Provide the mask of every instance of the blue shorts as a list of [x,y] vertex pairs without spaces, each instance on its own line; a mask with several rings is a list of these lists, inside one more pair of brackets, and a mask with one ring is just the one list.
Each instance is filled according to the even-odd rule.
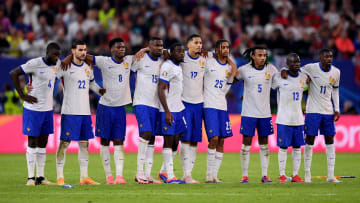
[[183,102],[185,106],[185,111],[184,113],[185,119],[187,126],[187,130],[180,139],[180,141],[201,142],[202,142],[202,130],[203,110],[203,103],[198,104],[194,104]]
[[297,126],[286,126],[288,125],[277,124],[277,146],[281,147],[300,146],[305,145],[304,131],[304,127],[303,125]]
[[247,136],[255,136],[255,129],[257,129],[258,135],[259,137],[263,137],[268,136],[274,133],[273,128],[272,119],[271,117],[265,118],[259,118],[242,116],[241,119],[241,126],[240,133]]
[[62,114],[61,117],[61,133],[60,140],[74,140],[72,141],[86,140],[94,138],[92,123],[90,115],[68,115]]
[[334,115],[327,115],[315,113],[309,113],[305,115],[305,134],[311,136],[317,136],[318,134],[319,128],[320,130],[320,134],[323,135],[328,136],[332,136],[336,134],[335,127],[334,119]]
[[174,118],[174,121],[171,126],[168,125],[165,120],[165,112],[160,112],[160,121],[157,126],[156,134],[161,135],[177,135],[183,133],[185,133],[187,129],[186,122],[184,116],[184,111],[180,112],[173,112],[172,114]]
[[39,137],[41,135],[48,135],[53,133],[54,132],[53,117],[53,111],[45,111],[43,112],[39,111],[35,111],[24,108],[23,109],[23,134],[29,136],[35,137]]
[[96,123],[95,136],[103,138],[107,140],[111,140],[116,139],[125,140],[126,130],[126,116],[125,107],[123,106],[114,107],[102,105],[103,104],[98,104],[96,116]]
[[152,136],[155,136],[156,128],[159,117],[159,110],[156,108],[144,105],[137,105],[135,106],[134,107],[134,112],[138,123],[139,133],[139,134],[145,132],[152,132]]
[[210,108],[204,108],[204,119],[205,127],[208,139],[209,140],[213,137],[217,136],[220,138],[225,138],[233,136],[232,130],[228,114],[228,112],[226,111]]

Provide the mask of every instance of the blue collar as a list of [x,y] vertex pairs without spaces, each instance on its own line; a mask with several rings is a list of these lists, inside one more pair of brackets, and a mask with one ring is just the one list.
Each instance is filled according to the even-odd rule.
[[48,66],[52,66],[51,65],[47,63],[44,57],[42,57],[43,62]]
[[296,76],[291,75],[287,69],[288,76],[292,77],[293,78],[297,78],[299,75],[299,71]]
[[265,68],[265,64],[261,69],[259,69],[254,66],[253,66],[255,70],[261,71],[262,70]]
[[151,60],[154,61],[158,61],[158,59],[155,59],[151,57],[149,53],[146,53]]
[[226,61],[223,65],[216,57],[216,61],[221,65],[224,66],[228,64]]
[[327,71],[322,68],[321,66],[321,62],[318,63],[320,68],[323,72],[329,72],[331,69],[331,64],[329,70],[327,70]]
[[198,56],[195,58],[190,55],[189,52],[186,52],[190,59],[195,60],[199,59],[200,56]]
[[80,65],[75,64],[72,60],[71,62],[72,64],[77,67],[82,67],[84,63],[84,62]]
[[179,64],[177,64],[171,59],[169,59],[174,65],[179,66]]
[[121,62],[117,62],[113,57],[112,55],[111,57],[112,61],[117,64],[120,64],[124,61],[122,60]]

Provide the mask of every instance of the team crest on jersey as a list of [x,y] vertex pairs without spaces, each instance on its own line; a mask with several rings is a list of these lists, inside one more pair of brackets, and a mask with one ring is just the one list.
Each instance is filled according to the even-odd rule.
[[300,82],[301,87],[304,87],[305,85],[305,84],[301,79]]
[[58,68],[56,67],[54,67],[54,72],[57,73],[58,72]]
[[226,71],[225,75],[228,77],[230,77],[231,73],[230,75],[230,72]]
[[268,81],[270,79],[271,75],[266,72],[265,73],[265,77]]
[[330,76],[329,78],[329,82],[332,83],[336,82],[335,81],[335,79]]
[[202,69],[203,67],[204,69],[205,63],[205,62],[200,60],[199,63]]
[[85,69],[85,72],[87,76],[90,76],[90,71],[87,69]]
[[128,69],[129,65],[127,62],[124,62],[123,65],[125,68],[126,69]]

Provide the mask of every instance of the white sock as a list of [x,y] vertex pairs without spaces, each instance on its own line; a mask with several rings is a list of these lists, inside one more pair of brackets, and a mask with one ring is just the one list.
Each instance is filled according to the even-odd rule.
[[190,176],[193,169],[196,159],[197,153],[197,146],[190,146],[190,157],[191,161],[190,168]]
[[168,178],[168,179],[172,179],[174,177],[173,166],[172,149],[170,148],[164,148],[162,152],[164,161],[164,170],[166,171]]
[[292,154],[293,164],[293,177],[297,175],[298,175],[299,167],[300,169],[301,159],[301,148],[293,148]]
[[[160,173],[167,173],[165,167],[165,166],[163,161],[160,171]],[[177,151],[172,151],[172,157],[174,163],[174,159],[177,153]]]
[[40,177],[44,177],[44,171],[46,159],[46,148],[35,148],[37,149],[36,158],[36,164],[37,172],[36,170],[37,175],[35,176]]
[[335,159],[335,149],[334,144],[330,144],[326,145],[327,164],[328,168],[328,179],[334,179],[334,175]]
[[124,159],[124,154],[123,145],[114,145],[114,160],[116,168],[116,176],[123,176]]
[[56,159],[57,175],[57,179],[62,178],[64,178],[64,174],[63,173],[66,157],[66,151],[70,143],[68,142],[60,141],[60,143],[57,150],[56,155]]
[[78,156],[80,167],[80,179],[83,180],[87,178],[88,176],[88,164],[89,160],[88,147],[88,141],[85,141],[83,140],[78,142],[79,148]]
[[145,177],[149,177],[151,176],[151,172],[153,163],[154,149],[154,145],[147,145],[146,151],[145,166]]
[[251,146],[249,145],[244,145],[243,143],[240,154],[241,156],[242,173],[242,176],[247,176],[248,178],[248,170],[250,157],[250,153],[249,153]]
[[260,145],[260,157],[262,172],[262,176],[267,176],[267,172],[268,168],[270,155],[269,152],[268,144],[264,144],[266,145]]
[[27,163],[28,173],[28,177],[30,178],[34,177],[35,171],[36,152],[36,148],[32,148],[28,146],[27,149],[26,155]]
[[312,152],[313,146],[314,145],[310,145],[306,144],[305,146],[304,153],[304,159],[305,175],[306,173],[310,174],[310,173],[312,158],[313,150]]
[[222,161],[223,157],[223,153],[221,152],[216,152],[215,155],[214,167],[213,172],[213,177],[217,179],[218,172],[220,168]]
[[184,177],[192,175],[191,174],[191,167],[190,150],[190,145],[186,143],[182,143],[180,149],[180,157],[183,169],[184,175]]
[[112,176],[111,168],[111,164],[110,155],[109,146],[100,145],[100,154],[102,161],[106,177],[111,176]]
[[214,169],[215,161],[215,157],[216,149],[212,149],[208,148],[207,151],[207,177],[212,177]]
[[287,149],[285,149],[279,148],[278,156],[278,160],[279,168],[280,176],[285,175],[285,171],[287,158]]
[[139,174],[143,174],[144,172],[144,166],[146,155],[146,149],[149,142],[149,141],[144,139],[140,137],[140,140],[138,146],[137,163],[137,173]]

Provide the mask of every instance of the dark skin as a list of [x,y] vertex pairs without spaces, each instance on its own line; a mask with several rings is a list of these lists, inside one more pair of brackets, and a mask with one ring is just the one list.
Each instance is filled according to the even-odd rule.
[[[321,54],[319,58],[321,66],[324,71],[328,71],[331,67],[331,65],[333,60],[333,56],[332,52],[328,51],[330,52],[325,52]],[[333,144],[334,142],[334,136],[336,135],[326,135],[328,136],[324,136],[325,140],[325,144]],[[312,136],[306,135],[306,144],[311,145],[313,145],[315,140],[315,136]],[[335,112],[334,115],[334,120],[335,122],[339,120],[340,116],[340,114],[339,112]],[[286,70],[282,70],[282,73],[281,71],[282,78],[286,79],[288,75]]]
[[[256,69],[262,69],[265,64],[267,56],[267,53],[265,49],[256,49],[251,57],[253,59],[254,63]],[[244,135],[243,133],[243,144],[249,146],[251,146],[253,136]],[[263,145],[268,144],[268,136],[263,136],[265,137],[258,137],[258,141],[260,145]]]
[[[222,42],[219,47],[215,48],[215,52],[214,57],[215,58],[218,60],[223,64],[227,62],[233,68],[231,69],[236,69],[236,66],[232,61],[229,56],[230,50],[230,46],[228,42]],[[213,136],[215,137],[210,138],[208,146],[208,148],[212,149],[216,149],[217,152],[224,152],[224,138],[220,138],[217,136]],[[232,72],[232,77],[238,73]]]
[[[160,101],[165,111],[165,119],[166,123],[171,127],[173,122],[174,124],[174,118],[168,107],[166,99],[165,92],[166,91],[168,90],[169,86],[166,82],[160,81],[159,80],[158,92]],[[184,46],[176,46],[172,52],[170,56],[170,60],[172,60],[175,64],[179,65],[180,63],[184,61],[185,52],[184,51]],[[164,143],[163,147],[166,148],[172,148],[173,151],[176,151],[178,146],[179,140],[179,136],[180,138],[181,134],[178,134],[174,136],[164,135]]]
[[[37,98],[30,95],[25,94],[22,89],[20,85],[20,82],[19,77],[25,74],[21,71],[20,67],[17,67],[10,72],[10,77],[13,83],[15,88],[19,95],[21,99],[29,103],[33,104],[38,102]],[[32,148],[40,147],[41,148],[45,148],[47,144],[48,140],[48,134],[41,134],[39,135],[41,136],[37,137],[28,136],[28,146]],[[45,60],[47,64],[53,65],[57,65],[56,64],[59,59],[60,54],[60,50],[55,49],[51,49],[46,52]]]
[[[300,69],[300,57],[297,55],[288,55],[286,61],[286,63],[289,69],[288,72],[291,75],[295,77],[297,76]],[[300,148],[300,146],[291,146],[294,148]],[[285,149],[289,148],[287,147],[281,147],[279,148]]]

